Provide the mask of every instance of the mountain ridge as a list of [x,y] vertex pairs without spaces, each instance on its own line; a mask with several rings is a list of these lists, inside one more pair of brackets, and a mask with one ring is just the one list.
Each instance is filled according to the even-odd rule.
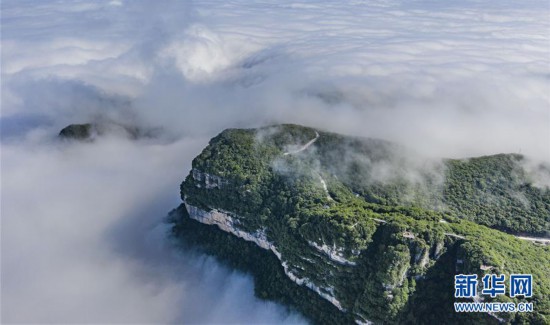
[[[318,323],[394,323],[444,320],[449,323],[468,321],[491,323],[498,318],[513,322],[547,323],[550,312],[550,269],[539,265],[550,266],[550,247],[537,245],[457,216],[449,211],[429,209],[421,205],[426,201],[430,203],[441,184],[427,169],[414,174],[424,176],[430,186],[425,188],[400,177],[407,177],[409,157],[401,155],[396,145],[377,139],[360,140],[295,125],[283,125],[257,129],[229,129],[213,138],[203,152],[193,160],[192,170],[181,186],[182,206],[173,214],[174,234],[184,242],[195,242],[209,253],[222,258],[229,253],[223,247],[226,243],[221,241],[205,242],[205,238],[216,236],[218,230],[252,243],[260,249],[259,256],[276,256],[279,265],[267,269],[241,267],[257,276],[284,276],[296,286],[308,288],[322,300],[327,301],[338,310],[328,315],[317,307],[323,304],[317,298],[306,302],[292,298],[293,285],[273,297],[268,291],[275,290],[268,283],[261,286],[262,297],[278,300],[299,310]],[[539,294],[531,299],[537,312],[530,314],[458,314],[453,312],[452,279],[458,273],[477,273],[480,277],[487,273],[533,273]],[[362,179],[346,177],[347,168],[366,178],[371,170],[381,170],[377,163],[384,167],[389,164],[398,177],[389,172],[391,182],[362,183]],[[419,204],[400,205],[398,194],[402,193],[395,183],[419,191],[408,201]],[[330,169],[334,157],[346,162],[346,168]],[[209,226],[201,228],[202,238],[188,231],[197,227],[194,222]],[[520,301],[514,298],[500,296],[487,301]],[[505,158],[505,167],[516,158]],[[354,149],[351,158],[346,156],[350,147]],[[237,253],[236,259],[245,257]]]

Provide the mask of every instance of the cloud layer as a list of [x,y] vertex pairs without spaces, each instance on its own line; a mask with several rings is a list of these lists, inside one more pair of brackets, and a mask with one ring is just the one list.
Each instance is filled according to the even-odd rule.
[[188,139],[167,145],[137,144],[124,139],[106,138],[92,144],[72,143],[26,143],[25,147],[3,146],[2,176],[2,322],[47,323],[180,323],[303,322],[299,316],[290,314],[283,308],[272,303],[262,302],[254,298],[252,282],[248,277],[224,268],[211,259],[191,252],[181,253],[174,249],[166,237],[167,227],[161,223],[169,208],[179,205],[178,186],[190,167],[189,160],[205,145],[207,138]]
[[[279,122],[301,123],[347,134],[376,137],[397,141],[415,150],[434,156],[459,157],[519,151],[534,161],[550,161],[550,9],[547,1],[451,2],[426,1],[223,1],[53,1],[2,1],[2,109],[0,113],[2,162],[2,320],[8,322],[298,322],[304,320],[279,306],[254,299],[251,279],[218,266],[214,260],[193,253],[179,254],[166,242],[161,222],[164,214],[179,203],[178,186],[190,168],[191,159],[206,145],[208,139],[227,127],[250,127]],[[63,126],[100,119],[164,130],[159,138],[136,141],[108,137],[87,145],[58,142],[54,137]]]
[[[420,1],[411,2],[383,1],[345,3],[326,1],[301,3],[286,1],[271,4],[238,1],[193,3],[151,2],[62,2],[58,4],[25,7],[23,2],[9,2],[4,5],[3,48],[3,117],[19,113],[69,116],[72,121],[81,114],[113,111],[103,102],[87,105],[80,104],[90,98],[76,92],[95,92],[95,98],[125,97],[134,114],[147,123],[155,123],[179,134],[214,134],[226,127],[256,125],[268,122],[288,121],[306,123],[345,133],[388,138],[436,155],[453,157],[504,152],[520,152],[550,161],[549,37],[548,4],[543,1],[529,1],[519,5],[510,0],[488,5],[473,0],[455,4]],[[64,83],[63,89],[51,83]],[[71,86],[79,89],[70,93]]]

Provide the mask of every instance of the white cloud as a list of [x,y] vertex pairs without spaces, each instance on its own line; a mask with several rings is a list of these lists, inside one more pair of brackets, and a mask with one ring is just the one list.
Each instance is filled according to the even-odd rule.
[[180,254],[170,245],[165,236],[167,229],[161,223],[169,208],[179,205],[178,186],[190,167],[190,160],[208,142],[206,138],[191,139],[163,145],[134,142],[113,138],[100,140],[92,144],[46,142],[41,134],[36,141],[28,140],[24,148],[11,143],[2,147],[2,318],[3,322],[46,323],[112,323],[251,322],[303,322],[298,316],[287,314],[282,307],[254,299],[251,279],[241,274],[230,271],[208,258],[190,253]]
[[253,49],[244,50],[247,46],[244,44],[238,47],[231,43],[223,40],[215,33],[204,26],[195,24],[189,27],[185,32],[181,41],[176,40],[163,50],[160,54],[161,58],[174,59],[176,66],[188,80],[195,82],[199,82],[210,79],[229,67],[246,54],[253,53]]
[[[536,161],[550,161],[550,25],[547,1],[450,2],[418,1],[224,1],[65,1],[47,2],[2,0],[2,111],[2,289],[3,319],[53,322],[90,320],[99,322],[122,321],[161,322],[188,319],[198,322],[224,321],[221,317],[233,310],[228,319],[238,321],[246,318],[294,321],[273,304],[266,305],[253,299],[249,280],[196,257],[182,261],[167,248],[154,249],[161,239],[146,240],[166,212],[178,204],[177,186],[187,173],[191,159],[211,137],[227,127],[249,127],[278,122],[302,123],[344,133],[390,139],[435,156],[463,157],[504,152],[522,152]],[[61,144],[51,140],[64,125],[84,122],[100,117],[147,127],[163,127],[166,138],[130,143],[112,138],[84,146]],[[187,296],[190,291],[220,307],[208,315]],[[238,296],[254,307],[241,311],[231,300]],[[210,290],[225,281],[229,282],[219,297]],[[144,254],[135,251],[133,244],[146,248]],[[146,261],[157,254],[162,258],[150,264]],[[119,231],[122,241],[108,236]]]

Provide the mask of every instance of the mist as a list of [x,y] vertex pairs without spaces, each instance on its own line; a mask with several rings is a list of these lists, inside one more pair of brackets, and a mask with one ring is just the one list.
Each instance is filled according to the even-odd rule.
[[[219,265],[215,260],[196,252],[180,252],[169,240],[163,218],[180,203],[178,187],[190,170],[191,161],[213,137],[225,128],[254,127],[278,123],[296,123],[344,134],[390,140],[429,157],[459,158],[500,153],[520,153],[528,157],[530,169],[550,163],[550,6],[547,1],[498,2],[374,1],[263,2],[259,1],[55,1],[11,0],[1,2],[1,109],[0,114],[1,184],[2,322],[49,323],[306,323],[302,317],[277,304],[254,298],[251,278]],[[157,131],[154,137],[134,140],[108,134],[90,143],[60,141],[56,134],[68,124],[107,121]],[[534,181],[546,185],[548,178]]]

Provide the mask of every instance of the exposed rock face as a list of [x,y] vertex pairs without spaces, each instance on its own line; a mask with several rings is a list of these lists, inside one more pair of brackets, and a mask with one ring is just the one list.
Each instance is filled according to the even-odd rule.
[[222,210],[218,210],[214,209],[210,211],[206,211],[186,203],[185,204],[186,208],[191,218],[205,224],[218,226],[222,230],[230,233],[245,240],[254,242],[260,247],[267,250],[271,250],[280,259],[280,254],[272,243],[268,241],[265,233],[265,229],[260,229],[252,234],[244,231],[238,228],[239,221],[230,215],[230,213]]
[[222,178],[218,176],[202,172],[200,170],[196,169],[192,169],[191,173],[194,180],[197,181],[197,187],[202,187],[203,185],[205,189],[222,188],[226,183],[227,185],[227,181]]
[[245,240],[253,242],[260,247],[266,250],[269,250],[280,260],[286,275],[293,281],[299,285],[304,285],[314,291],[337,307],[338,309],[343,310],[341,304],[333,295],[335,290],[331,287],[325,288],[321,288],[317,286],[308,278],[301,278],[294,274],[289,266],[288,262],[284,261],[281,255],[273,243],[268,240],[264,229],[259,229],[253,233],[249,233],[238,228],[239,221],[231,216],[229,212],[216,210],[206,211],[191,205],[185,203],[186,208],[191,218],[208,225],[215,225],[222,230],[230,233]]
[[341,304],[334,296],[334,288],[330,287],[326,288],[321,288],[315,285],[310,279],[306,278],[301,278],[292,273],[289,269],[287,262],[283,262],[282,265],[284,269],[287,276],[293,281],[299,285],[304,285],[310,289],[314,291],[322,297],[330,302],[340,310],[345,311]]
[[318,245],[317,243],[309,241],[308,244],[315,248],[319,251],[324,253],[332,260],[336,262],[341,264],[354,266],[357,263],[348,260],[343,256],[344,248],[338,247],[335,244],[331,247],[323,243],[323,245]]

